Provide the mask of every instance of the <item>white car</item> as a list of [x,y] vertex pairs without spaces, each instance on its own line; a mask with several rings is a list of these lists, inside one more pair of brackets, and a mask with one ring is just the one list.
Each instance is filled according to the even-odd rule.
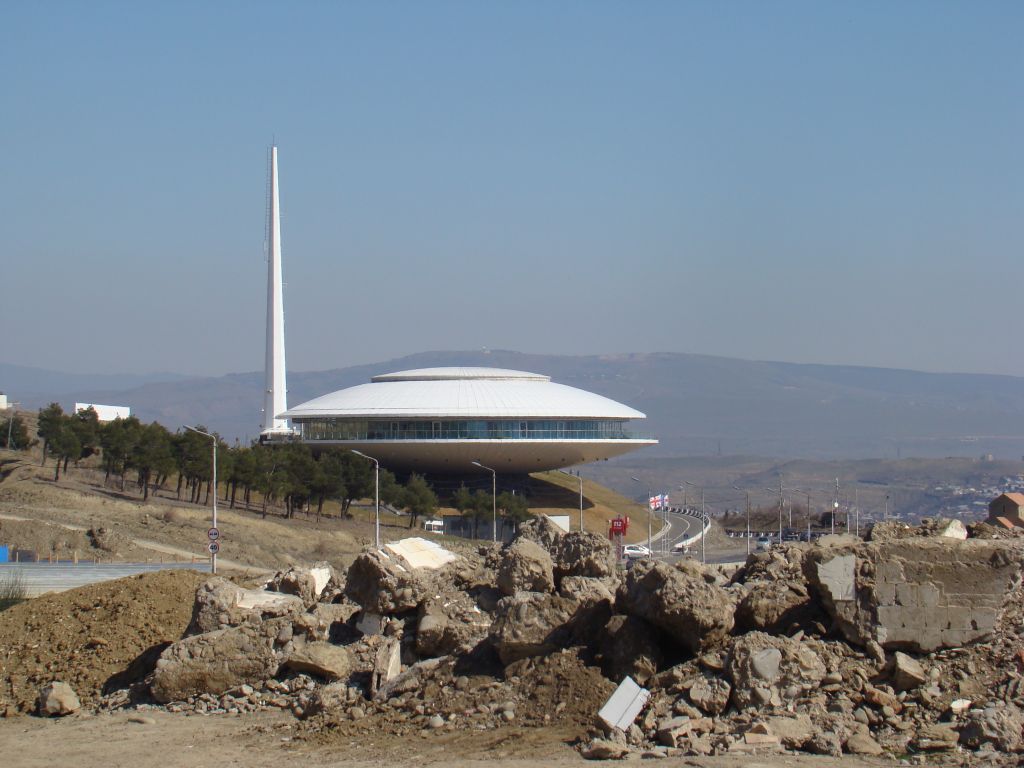
[[689,553],[690,549],[690,545],[683,542],[678,542],[672,546],[672,553],[677,554],[685,554]]
[[757,539],[756,543],[756,547],[758,551],[766,551],[770,549],[772,545],[772,539],[767,536],[762,536]]
[[628,544],[623,546],[622,554],[625,559],[637,559],[646,558],[651,556],[651,551],[645,546],[637,544]]

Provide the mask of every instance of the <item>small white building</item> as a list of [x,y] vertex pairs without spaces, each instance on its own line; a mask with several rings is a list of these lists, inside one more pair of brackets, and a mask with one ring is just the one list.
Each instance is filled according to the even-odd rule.
[[0,392],[0,410],[7,410],[10,406],[6,394]]
[[97,412],[99,422],[108,422],[113,421],[119,418],[126,419],[132,414],[129,406],[119,406],[88,403],[77,403],[76,401],[74,408],[75,413],[92,408]]

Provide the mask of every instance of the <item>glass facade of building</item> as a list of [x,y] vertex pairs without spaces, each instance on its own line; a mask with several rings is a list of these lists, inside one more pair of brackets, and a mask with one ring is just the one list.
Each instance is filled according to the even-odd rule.
[[634,435],[627,431],[623,420],[558,420],[542,419],[490,420],[403,420],[323,418],[295,420],[295,425],[301,429],[302,439],[307,441],[426,440],[471,440],[476,439],[497,440],[600,440],[633,439]]

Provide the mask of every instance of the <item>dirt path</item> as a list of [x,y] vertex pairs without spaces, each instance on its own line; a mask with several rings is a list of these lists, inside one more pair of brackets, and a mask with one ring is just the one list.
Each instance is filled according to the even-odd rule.
[[[205,553],[193,551],[148,540],[128,537],[129,541],[138,547],[174,556],[183,560],[204,560],[209,556]],[[85,526],[56,522],[48,520],[42,521],[28,517],[5,514],[0,514],[0,520],[4,520],[49,525],[71,531],[84,532],[90,529]],[[218,556],[218,567],[252,572],[254,567]],[[258,569],[260,573],[273,573],[267,569]]]
[[[343,765],[349,768],[367,768],[385,765],[444,765],[450,768],[480,768],[497,764],[514,768],[541,768],[591,765],[547,729],[508,728],[486,733],[423,733],[410,738],[375,738],[359,743],[310,743],[296,737],[295,719],[289,714],[270,712],[240,716],[188,716],[157,711],[121,712],[92,716],[78,715],[57,721],[23,717],[0,721],[0,741],[4,746],[5,761],[20,768],[47,768],[64,761],[81,768],[108,768],[125,764],[138,768],[223,768],[234,765],[249,768],[280,768],[283,764],[316,768]],[[893,760],[768,754],[764,755],[734,755],[706,758],[667,758],[656,763],[667,768],[871,768],[900,764]]]

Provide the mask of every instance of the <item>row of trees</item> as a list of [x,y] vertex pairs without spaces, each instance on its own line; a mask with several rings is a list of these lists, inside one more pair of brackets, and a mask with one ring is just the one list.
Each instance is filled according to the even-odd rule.
[[[305,444],[229,446],[217,437],[217,489],[212,488],[212,447],[210,439],[189,429],[172,433],[157,422],[145,424],[134,416],[100,424],[93,408],[66,415],[59,404],[53,403],[39,411],[38,434],[43,444],[43,464],[50,456],[55,460],[54,481],[72,464],[99,453],[105,483],[116,482],[124,493],[131,475],[144,501],[158,490],[168,491],[168,483],[176,476],[175,498],[199,504],[209,504],[211,494],[221,489],[228,507],[254,508],[254,496],[260,496],[260,511],[266,516],[270,502],[282,505],[288,518],[301,511],[314,512],[319,520],[326,500],[338,500],[342,516],[351,516],[352,501],[374,496],[374,471],[370,462],[343,449],[312,450]],[[421,518],[431,516],[438,508],[438,497],[424,478],[414,473],[401,483],[390,470],[380,469],[380,499],[384,505],[408,513],[411,527]],[[489,519],[495,506],[502,516],[516,524],[530,517],[525,497],[502,491],[493,502],[490,492],[471,491],[462,486],[452,496],[452,506],[472,522],[475,536],[480,520]]]

